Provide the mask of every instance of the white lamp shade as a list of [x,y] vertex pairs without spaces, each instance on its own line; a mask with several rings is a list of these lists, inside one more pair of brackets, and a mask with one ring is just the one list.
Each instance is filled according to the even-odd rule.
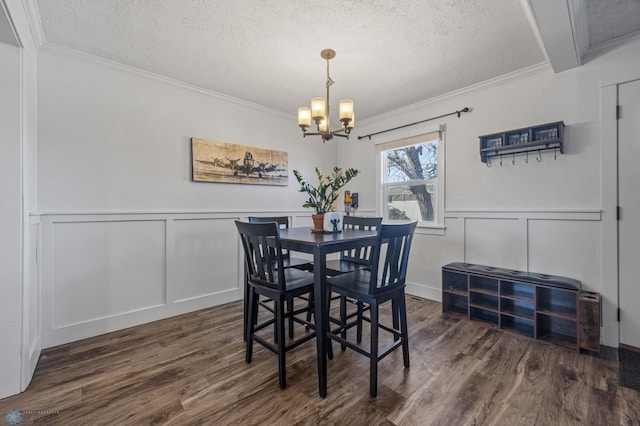
[[309,127],[311,123],[311,109],[307,107],[300,107],[298,110],[298,125],[301,126]]
[[325,99],[320,97],[315,97],[317,98],[312,98],[311,103],[311,117],[315,120],[319,120],[325,118],[326,104]]
[[347,128],[352,129],[354,128],[355,119],[355,115],[356,114],[352,113],[352,116],[350,121],[347,126]]
[[328,131],[327,126],[327,120],[323,118],[320,122],[318,126],[320,132],[326,132]]
[[347,119],[351,120],[353,117],[353,101],[349,99],[345,99],[340,101],[339,106],[340,116],[340,120]]

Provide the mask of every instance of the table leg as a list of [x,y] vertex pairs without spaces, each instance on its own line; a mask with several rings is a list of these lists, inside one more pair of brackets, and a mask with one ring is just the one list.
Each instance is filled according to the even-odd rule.
[[326,309],[327,299],[325,289],[324,291],[326,276],[326,253],[319,249],[314,252],[314,286],[315,308],[315,319],[316,331],[317,353],[318,376],[319,396],[325,399],[327,392],[327,356],[326,351],[327,343],[326,338],[327,326]]

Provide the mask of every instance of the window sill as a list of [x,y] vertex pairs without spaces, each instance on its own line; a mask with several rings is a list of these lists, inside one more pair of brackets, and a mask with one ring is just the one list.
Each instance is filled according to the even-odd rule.
[[432,224],[422,223],[418,223],[415,233],[425,235],[441,235],[441,236],[445,235],[446,228],[444,225]]

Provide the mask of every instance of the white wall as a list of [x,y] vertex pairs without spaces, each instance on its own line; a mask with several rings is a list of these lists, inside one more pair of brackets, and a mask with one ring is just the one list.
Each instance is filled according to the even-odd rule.
[[202,91],[192,90],[143,73],[138,73],[76,55],[52,51],[41,53],[39,65],[40,127],[41,141],[38,152],[39,183],[38,194],[40,210],[46,212],[214,211],[233,209],[265,210],[298,209],[304,198],[297,191],[297,185],[291,173],[288,187],[276,186],[198,183],[191,182],[190,137],[198,137],[286,151],[289,155],[289,169],[299,169],[307,174],[316,165],[325,168],[332,167],[335,160],[335,146],[311,138],[303,139],[295,120],[295,111],[288,115],[218,98]]
[[[516,76],[510,76],[436,99],[411,106],[359,123],[356,137],[469,107],[473,110],[459,118],[452,116],[430,123],[446,125],[446,150],[445,235],[434,235],[428,230],[417,230],[408,280],[412,292],[434,298],[440,298],[441,266],[452,261],[462,261],[567,276],[581,280],[585,289],[604,293],[605,320],[602,342],[617,347],[616,299],[608,289],[618,283],[602,276],[603,249],[602,215],[607,213],[601,203],[600,87],[630,76],[640,77],[640,42],[634,42],[595,58],[579,68],[553,75],[550,69],[533,68]],[[531,155],[529,163],[525,165],[523,155],[516,156],[516,164],[512,166],[511,157],[504,157],[502,167],[495,161],[490,169],[479,158],[478,136],[502,131],[562,120],[566,126],[564,155],[545,152],[540,164]],[[357,182],[364,208],[375,209],[376,187],[374,176],[375,152],[365,140],[352,144],[339,146],[338,156],[345,165],[365,169],[371,178]],[[375,143],[406,136],[409,130],[372,137]],[[412,129],[417,135],[428,123]]]
[[39,102],[38,193],[42,239],[43,332],[44,348],[130,326],[242,298],[240,253],[234,221],[255,214],[288,214],[297,226],[310,225],[310,211],[300,208],[305,199],[291,172],[288,187],[191,182],[190,137],[198,137],[289,152],[289,170],[297,169],[309,177],[316,165],[325,171],[335,165],[336,147],[313,138],[303,139],[296,122],[295,111],[286,114],[232,100],[111,63],[71,52],[44,48],[39,57]]

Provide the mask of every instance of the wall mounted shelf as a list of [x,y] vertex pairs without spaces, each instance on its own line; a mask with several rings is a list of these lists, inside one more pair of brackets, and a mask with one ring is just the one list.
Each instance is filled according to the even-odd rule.
[[532,152],[539,152],[552,149],[557,150],[562,154],[564,153],[564,123],[561,121],[536,126],[512,130],[488,135],[480,136],[480,156],[482,162],[490,164],[492,157]]

